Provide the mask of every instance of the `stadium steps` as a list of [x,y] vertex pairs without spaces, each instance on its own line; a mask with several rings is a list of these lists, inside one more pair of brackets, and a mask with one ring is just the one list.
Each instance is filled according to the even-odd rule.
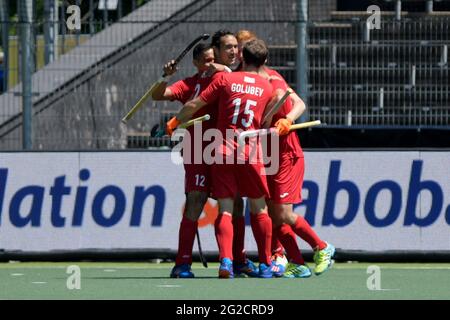
[[[397,67],[376,66],[372,67],[355,66],[353,67],[341,67],[325,66],[315,67],[313,66],[309,68],[309,86],[321,86],[335,87],[342,86],[352,86],[356,89],[369,85],[375,85],[381,87],[395,86],[407,88],[421,86],[436,86],[443,85],[450,83],[449,68],[445,68],[424,66],[415,66],[415,84],[414,86],[411,66]],[[296,82],[296,71],[295,67],[286,67],[272,66],[272,68],[278,71],[294,89]]]
[[448,56],[449,41],[448,45],[424,44],[380,44],[340,45],[325,45],[309,46],[309,54],[319,58],[316,60],[335,64],[348,61],[348,64],[367,65],[376,60],[378,64],[385,62],[388,64],[403,65],[406,61],[409,64],[422,64],[425,60],[428,65],[439,65],[443,60],[446,52]]
[[[399,22],[382,20],[380,29],[376,29],[370,30],[370,41],[427,41],[431,42],[444,41],[450,41],[450,28],[448,22],[450,16],[443,19],[421,19],[410,21],[405,21]],[[365,41],[365,20],[361,21],[354,21],[327,23],[322,22],[316,23],[313,22],[309,24],[309,35],[311,44],[340,43],[357,43]]]
[[[370,85],[387,86],[391,85],[404,86],[412,85],[412,66],[396,67],[388,67],[384,66],[368,67],[359,66],[341,68],[337,67],[330,67],[322,66],[320,67],[310,67],[309,83],[313,85],[353,85],[357,86],[364,85]],[[425,85],[444,85],[450,83],[449,68],[445,68],[424,66],[415,66],[415,72],[416,76],[415,83],[416,86]],[[288,78],[295,80],[295,70],[279,71],[288,74]]]
[[[363,41],[363,25],[356,20],[346,21],[311,24],[309,31],[310,39],[308,46],[309,56],[309,91],[308,102],[311,117],[325,119],[333,124],[406,125],[449,125],[450,115],[445,106],[450,105],[448,83],[450,83],[448,61],[444,58],[450,44],[449,22],[437,19],[421,19],[409,24],[413,28],[407,29],[408,24],[402,25],[390,22],[383,22],[384,30],[372,30],[368,43]],[[270,48],[270,53],[274,52],[269,60],[272,67],[281,73],[291,85],[296,83],[296,46],[276,46]]]
[[412,90],[406,90],[402,88],[394,88],[392,87],[381,90],[377,89],[371,90],[353,90],[349,91],[336,89],[336,88],[324,90],[310,90],[310,103],[320,106],[347,107],[361,107],[363,106],[378,107],[382,104],[385,108],[401,106],[414,106],[428,108],[438,107],[444,105],[450,105],[450,92],[448,88],[442,89],[427,90],[419,87]]

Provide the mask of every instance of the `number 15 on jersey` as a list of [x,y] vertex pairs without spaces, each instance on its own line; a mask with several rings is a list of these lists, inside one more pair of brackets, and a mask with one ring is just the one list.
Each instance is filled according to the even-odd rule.
[[[248,128],[251,127],[254,117],[254,111],[251,109],[257,106],[257,102],[252,100],[247,100],[245,106],[243,114],[243,116],[249,116],[241,119],[241,123],[244,128]],[[232,125],[236,125],[238,121],[238,117],[240,113],[240,108],[242,103],[242,99],[240,98],[235,98],[237,99],[233,100],[234,110],[232,121]]]

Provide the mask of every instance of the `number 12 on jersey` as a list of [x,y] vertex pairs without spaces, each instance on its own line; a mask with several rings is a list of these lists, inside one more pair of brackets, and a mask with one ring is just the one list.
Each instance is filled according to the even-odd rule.
[[[251,108],[256,106],[258,102],[251,100],[247,100],[246,103],[244,111],[244,115],[248,115],[248,119],[241,119],[241,123],[244,128],[247,128],[251,126],[254,118],[254,112]],[[235,106],[232,120],[232,124],[235,125],[237,124],[238,116],[240,112],[241,102],[242,104],[242,99],[240,98],[235,98],[237,99],[233,100],[233,105]]]
[[206,177],[203,175],[196,174],[195,176],[196,180],[196,186],[199,186],[204,187],[205,185],[205,183]]

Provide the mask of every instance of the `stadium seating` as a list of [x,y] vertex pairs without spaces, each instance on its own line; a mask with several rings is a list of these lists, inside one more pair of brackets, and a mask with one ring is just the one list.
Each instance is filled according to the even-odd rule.
[[[398,126],[448,126],[450,117],[449,109],[450,101],[448,88],[449,76],[447,55],[450,43],[449,18],[436,17],[428,15],[421,18],[410,19],[400,23],[390,18],[382,18],[381,29],[367,30],[363,17],[367,17],[368,13],[342,12],[332,12],[332,22],[311,23],[309,27],[309,92],[308,101],[310,117],[319,118],[331,125],[340,126],[353,125]],[[271,59],[270,64],[282,74],[294,88],[296,83],[295,46],[272,46],[271,51]],[[393,16],[393,12],[384,14],[385,17]]]

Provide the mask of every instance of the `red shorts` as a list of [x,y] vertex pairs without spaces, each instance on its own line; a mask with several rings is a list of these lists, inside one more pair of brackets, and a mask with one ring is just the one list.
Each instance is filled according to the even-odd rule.
[[265,169],[263,164],[214,164],[211,166],[212,188],[212,195],[214,199],[229,198],[235,198],[238,194],[242,197],[254,198],[269,197],[269,191],[267,183],[267,179],[265,173]]
[[301,196],[304,174],[304,158],[302,157],[295,158],[285,157],[281,157],[279,169],[277,174],[268,176],[267,177],[270,193],[270,200],[278,204],[291,204],[300,203],[302,200]]
[[184,164],[185,172],[185,192],[188,193],[192,191],[210,192],[210,187],[211,183],[210,180],[210,170],[211,166],[206,164]]

